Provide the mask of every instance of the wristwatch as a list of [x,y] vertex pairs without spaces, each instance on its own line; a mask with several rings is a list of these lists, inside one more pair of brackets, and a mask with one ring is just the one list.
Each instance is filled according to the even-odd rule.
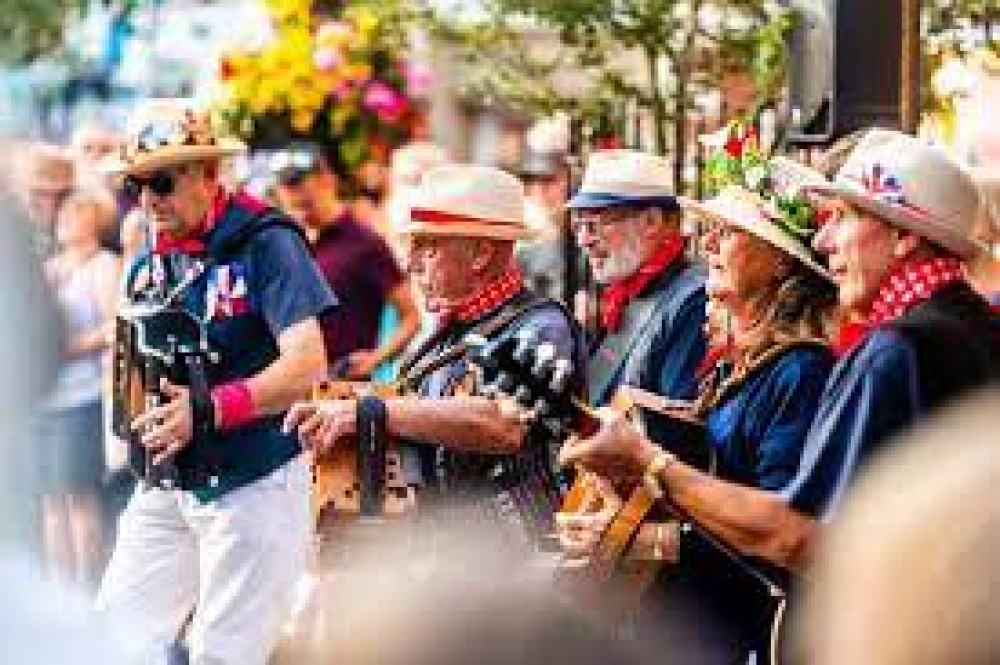
[[642,483],[653,497],[658,500],[664,498],[665,494],[665,489],[660,481],[658,473],[677,461],[676,456],[668,451],[660,450],[647,465],[643,473],[642,479]]

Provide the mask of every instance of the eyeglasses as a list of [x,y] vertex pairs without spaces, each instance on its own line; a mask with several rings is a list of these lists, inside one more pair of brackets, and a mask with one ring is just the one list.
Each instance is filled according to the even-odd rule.
[[603,209],[599,210],[585,210],[574,213],[570,223],[573,232],[577,235],[586,230],[589,235],[597,235],[607,231],[612,226],[622,221],[628,217],[636,214],[635,210],[623,209]]
[[121,190],[126,197],[133,200],[137,200],[141,194],[142,190],[148,187],[153,194],[160,197],[165,197],[170,195],[175,191],[176,181],[174,174],[165,170],[159,170],[146,177],[142,177],[135,175],[128,175],[123,179]]

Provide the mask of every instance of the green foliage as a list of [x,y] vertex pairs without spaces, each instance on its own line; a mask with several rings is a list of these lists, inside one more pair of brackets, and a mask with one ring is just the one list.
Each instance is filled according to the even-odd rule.
[[[656,152],[673,151],[678,185],[686,154],[686,124],[697,94],[718,86],[722,77],[731,72],[748,72],[753,76],[758,94],[756,108],[772,103],[780,93],[785,65],[784,39],[793,22],[788,12],[769,0],[503,0],[486,0],[487,20],[458,26],[448,17],[429,15],[434,35],[459,50],[470,69],[469,97],[498,99],[515,108],[545,113],[557,108],[570,109],[591,127],[619,126],[625,121],[625,108],[644,108],[652,117]],[[541,57],[527,49],[519,37],[538,28],[558,35],[562,48]],[[569,72],[587,83],[570,93],[558,88],[558,74]],[[636,53],[644,64],[636,71],[624,71],[620,61],[627,50]],[[720,20],[710,22],[707,17],[713,9]]]
[[86,0],[3,0],[0,10],[0,64],[14,65],[23,64],[46,54],[52,53],[60,47],[64,29],[66,22],[79,15],[86,4]]
[[807,244],[816,232],[815,210],[811,202],[799,191],[781,191],[772,175],[772,168],[768,158],[761,151],[755,130],[739,122],[732,122],[724,132],[724,143],[711,152],[705,163],[706,192],[712,197],[727,187],[736,186],[758,194],[764,203],[764,211],[772,221],[787,233]]

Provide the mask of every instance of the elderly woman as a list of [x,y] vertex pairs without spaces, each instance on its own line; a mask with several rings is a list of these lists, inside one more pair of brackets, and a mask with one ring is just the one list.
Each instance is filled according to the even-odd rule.
[[[703,367],[705,377],[691,415],[704,422],[706,440],[715,455],[715,474],[732,482],[776,491],[784,487],[795,474],[804,441],[835,358],[827,344],[827,327],[836,299],[836,290],[808,244],[815,229],[808,204],[790,189],[799,182],[822,177],[783,159],[770,162],[767,190],[762,193],[731,184],[706,203],[688,202],[688,209],[710,225],[703,243],[709,269],[707,287],[714,307],[728,327],[721,336],[725,342]],[[673,563],[654,593],[656,609],[671,617],[661,628],[678,622],[687,629],[697,626],[699,634],[685,662],[744,662],[752,651],[761,662],[771,609],[765,585],[697,534],[681,537],[678,522],[648,522],[643,525],[628,556],[636,560],[666,560]],[[592,546],[603,525],[579,534],[564,534],[564,544],[575,554]]]

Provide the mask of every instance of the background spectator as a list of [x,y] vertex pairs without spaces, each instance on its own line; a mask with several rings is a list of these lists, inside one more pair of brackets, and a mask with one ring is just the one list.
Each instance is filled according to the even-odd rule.
[[98,494],[104,474],[102,392],[107,347],[114,313],[118,267],[117,257],[100,247],[99,236],[102,216],[106,214],[100,193],[78,192],[68,198],[59,211],[56,228],[59,251],[46,262],[45,269],[66,325],[67,341],[60,370],[53,390],[46,400],[37,429],[41,489],[43,493],[43,537],[49,571],[71,580],[88,585],[97,581],[102,550],[100,510]]

